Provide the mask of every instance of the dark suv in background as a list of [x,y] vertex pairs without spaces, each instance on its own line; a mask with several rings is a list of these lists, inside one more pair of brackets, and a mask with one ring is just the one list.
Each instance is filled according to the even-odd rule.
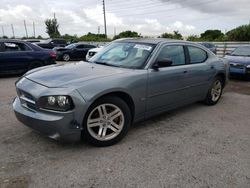
[[43,48],[52,49],[55,47],[65,47],[67,44],[66,40],[62,39],[47,39],[49,40],[44,40],[46,41],[36,43],[36,45],[37,45]]
[[31,69],[47,65],[55,64],[55,61],[56,55],[54,51],[48,49],[44,49],[29,42],[27,42],[20,40],[14,40],[2,39],[4,40],[0,40],[0,75],[4,74],[23,73]]

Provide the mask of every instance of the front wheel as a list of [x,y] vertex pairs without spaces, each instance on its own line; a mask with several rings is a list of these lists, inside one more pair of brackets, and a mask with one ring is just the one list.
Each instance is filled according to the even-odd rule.
[[223,90],[223,83],[221,78],[220,77],[216,77],[213,82],[208,92],[204,102],[208,105],[213,105],[217,104],[221,97]]
[[84,121],[83,138],[88,142],[93,145],[98,146],[109,146],[114,144],[121,140],[125,136],[129,129],[131,122],[131,113],[129,108],[127,104],[121,99],[115,96],[109,96],[100,99],[93,104],[90,108],[87,113]]

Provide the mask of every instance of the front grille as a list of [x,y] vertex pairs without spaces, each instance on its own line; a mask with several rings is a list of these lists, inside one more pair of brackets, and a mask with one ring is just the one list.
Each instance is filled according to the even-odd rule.
[[24,91],[20,90],[17,91],[17,92],[20,99],[21,103],[24,107],[26,107],[30,109],[36,110],[37,108],[36,104],[35,99],[32,95]]

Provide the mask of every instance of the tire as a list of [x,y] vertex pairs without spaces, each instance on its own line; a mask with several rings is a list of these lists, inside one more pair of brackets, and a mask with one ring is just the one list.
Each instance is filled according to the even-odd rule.
[[84,140],[88,142],[89,144],[100,147],[109,146],[113,145],[121,140],[127,133],[131,124],[132,117],[131,112],[128,106],[125,101],[118,97],[114,96],[108,96],[99,99],[91,105],[84,119],[83,126],[83,130],[82,135]]
[[205,104],[209,105],[213,105],[217,104],[220,99],[223,92],[223,83],[222,78],[218,76],[219,77],[216,77],[213,81],[212,85],[211,85],[206,97],[204,101],[205,103]]
[[37,68],[43,66],[42,62],[38,61],[35,61],[31,62],[28,68],[28,70],[33,70],[31,69]]
[[68,54],[63,54],[62,58],[64,62],[65,61],[69,61],[70,59],[70,55]]

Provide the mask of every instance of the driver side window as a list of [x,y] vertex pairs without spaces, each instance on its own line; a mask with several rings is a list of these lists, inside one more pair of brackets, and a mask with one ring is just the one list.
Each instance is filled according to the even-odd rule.
[[157,59],[158,60],[168,59],[172,61],[172,65],[171,66],[185,65],[185,57],[184,48],[183,46],[175,45],[169,45],[171,46],[166,46],[162,48],[159,55]]

